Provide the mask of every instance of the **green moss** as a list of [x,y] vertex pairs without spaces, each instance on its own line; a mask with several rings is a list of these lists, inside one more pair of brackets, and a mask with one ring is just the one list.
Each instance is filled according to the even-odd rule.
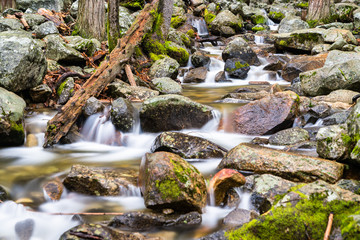
[[130,0],[128,1],[120,4],[121,6],[135,10],[138,10],[143,8],[145,3],[144,0],[136,0],[134,1]]
[[352,151],[351,154],[353,154],[357,156],[359,156],[360,152],[360,147],[359,146],[355,146]]
[[237,70],[238,69],[247,67],[251,66],[249,64],[245,62],[243,64],[241,61],[237,61],[236,63],[235,61],[235,68],[226,68],[227,73],[228,72],[232,72]]
[[285,19],[285,15],[281,12],[276,12],[272,11],[269,13],[269,17],[277,21],[281,21],[284,17]]
[[266,22],[266,18],[264,16],[260,15],[254,15],[251,17],[251,21],[255,24],[265,24]]
[[309,4],[308,2],[299,2],[301,3],[296,4],[297,7],[302,8],[308,8]]
[[324,203],[324,196],[318,195],[314,195],[307,199],[302,199],[293,207],[290,203],[285,207],[272,208],[270,213],[265,216],[262,216],[258,219],[254,220],[247,224],[236,230],[230,231],[225,234],[226,237],[231,240],[240,239],[244,240],[255,239],[274,239],[274,235],[278,239],[322,239],[325,231],[330,213],[334,213],[333,229],[340,227],[343,235],[346,239],[355,239],[360,233],[360,226],[350,215],[360,211],[360,207],[358,203],[352,202],[348,202],[336,200],[328,203]]
[[178,198],[180,196],[181,190],[177,182],[173,179],[168,179],[160,181],[158,179],[156,182],[156,187],[159,191],[161,195],[162,198],[165,199],[169,198],[174,199]]
[[13,121],[11,121],[10,124],[11,127],[9,128],[13,131],[19,132],[22,133],[20,132],[24,133],[24,128],[22,123],[19,123],[19,124]]
[[176,44],[170,41],[166,41],[165,44],[165,48],[167,55],[175,59],[179,62],[180,65],[186,65],[189,59],[189,54],[187,50],[179,46],[175,45]]
[[209,25],[215,18],[216,16],[215,14],[211,12],[206,9],[205,8],[204,14],[204,18],[205,22]]
[[278,45],[283,46],[287,46],[288,45],[286,41],[284,40],[280,40],[278,44]]
[[313,28],[317,26],[319,22],[316,20],[308,20],[306,21],[311,29],[312,28]]
[[150,53],[149,55],[152,60],[155,61],[162,59],[169,56],[165,55],[157,55],[153,53]]
[[186,19],[181,16],[175,16],[177,17],[172,17],[171,20],[171,27],[175,28],[175,29],[181,26],[186,20]]
[[191,41],[187,35],[185,34],[181,34],[181,36],[180,36],[183,43],[186,47],[191,47]]
[[266,29],[264,27],[260,26],[256,26],[252,28],[252,31],[256,32],[260,31],[264,31]]
[[64,83],[60,83],[62,84],[58,87],[57,92],[58,96],[60,96],[62,92],[63,91],[65,86],[66,86],[67,81],[62,82]]
[[143,53],[140,47],[138,46],[136,46],[134,50],[135,55],[136,57],[140,57],[143,56]]
[[191,38],[195,38],[195,31],[193,29],[189,29],[191,30],[188,30],[186,34]]

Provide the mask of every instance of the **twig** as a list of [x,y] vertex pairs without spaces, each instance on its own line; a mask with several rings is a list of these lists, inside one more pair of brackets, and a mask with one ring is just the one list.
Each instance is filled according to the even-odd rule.
[[130,83],[131,86],[136,86],[136,82],[135,82],[133,74],[131,70],[131,68],[129,64],[126,64],[125,67],[126,74]]
[[334,214],[332,213],[330,213],[327,226],[324,236],[324,240],[328,240],[329,238],[332,226]]

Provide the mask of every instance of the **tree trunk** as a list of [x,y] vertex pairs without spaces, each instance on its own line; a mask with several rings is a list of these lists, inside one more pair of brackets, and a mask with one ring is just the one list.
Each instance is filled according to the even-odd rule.
[[0,12],[2,12],[6,9],[11,8],[15,8],[15,0],[2,0],[0,4]]
[[116,47],[117,43],[117,41],[120,37],[120,33],[119,16],[119,0],[109,0],[108,3],[108,22],[107,20],[108,27],[107,32],[108,36],[108,40],[109,52],[110,52]]
[[331,14],[330,10],[331,0],[309,0],[309,4],[308,11],[307,19],[308,21],[312,21],[327,22],[330,18]]
[[112,51],[109,57],[96,71],[87,81],[80,90],[76,91],[73,97],[62,107],[61,111],[54,116],[48,123],[45,138],[44,147],[49,147],[59,142],[62,137],[66,136],[68,132],[82,112],[82,109],[88,98],[93,96],[97,97],[107,85],[109,83],[114,80],[117,74],[119,74],[131,57],[134,52],[135,47],[141,44],[144,35],[151,31],[154,21],[153,11],[157,9],[158,0],[153,0],[151,4],[147,4],[137,18],[125,35],[121,39],[118,43],[117,47]]
[[85,38],[95,38],[101,41],[105,39],[105,11],[104,0],[79,0],[78,14],[76,26],[75,30],[77,30],[79,35]]
[[162,19],[160,29],[165,39],[163,40],[166,40],[169,30],[173,11],[173,4],[174,0],[159,0],[159,3],[158,12]]

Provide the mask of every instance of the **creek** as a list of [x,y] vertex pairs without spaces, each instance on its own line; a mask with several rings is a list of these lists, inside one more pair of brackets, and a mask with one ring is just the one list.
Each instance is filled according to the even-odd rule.
[[[9,190],[11,196],[18,204],[10,201],[0,205],[0,239],[16,239],[16,225],[29,219],[33,219],[34,229],[31,239],[58,239],[63,232],[80,223],[71,216],[64,216],[50,215],[49,213],[109,212],[123,212],[146,209],[139,188],[135,186],[129,190],[123,190],[119,196],[113,197],[101,197],[87,196],[75,193],[64,192],[59,201],[52,201],[46,194],[43,188],[44,184],[50,180],[64,178],[73,164],[84,164],[90,166],[116,168],[139,169],[142,156],[149,151],[157,134],[143,133],[138,122],[131,133],[122,134],[120,147],[116,142],[116,133],[115,128],[108,119],[106,109],[103,114],[97,114],[88,118],[82,130],[84,140],[75,143],[64,145],[58,145],[51,149],[42,149],[43,140],[47,122],[55,115],[54,111],[46,109],[28,111],[25,121],[27,134],[34,134],[38,142],[36,147],[14,147],[0,149],[0,184]],[[278,77],[274,80],[270,80],[268,71],[262,69],[266,64],[266,59],[261,59],[262,65],[257,67],[252,66],[248,76],[245,80],[230,79],[231,82],[215,83],[215,74],[224,69],[224,62],[219,60],[222,50],[222,46],[214,47],[207,45],[201,49],[211,56],[210,70],[204,83],[196,84],[183,84],[183,95],[201,103],[213,106],[217,111],[213,120],[200,129],[187,129],[182,132],[207,139],[229,150],[242,142],[250,142],[255,137],[226,132],[219,127],[220,122],[225,121],[230,112],[241,104],[215,102],[225,94],[241,86],[245,86],[254,81],[266,81],[272,84],[277,83],[281,85],[289,84]],[[169,230],[151,233],[155,236],[162,236],[166,239],[191,239],[201,237],[218,229],[220,220],[234,209],[217,207],[209,205],[204,210],[202,223],[200,227],[186,231]],[[188,161],[195,166],[206,177],[213,175],[221,159],[193,160]],[[240,208],[251,209],[248,194],[237,191],[241,198]],[[85,221],[96,221],[107,220],[111,217],[85,217]],[[257,44],[263,44],[263,39],[259,35],[255,39]],[[35,212],[29,211],[20,203],[31,207]],[[199,26],[202,32],[206,30]],[[201,25],[201,21],[194,23]],[[187,68],[191,67],[190,63]]]

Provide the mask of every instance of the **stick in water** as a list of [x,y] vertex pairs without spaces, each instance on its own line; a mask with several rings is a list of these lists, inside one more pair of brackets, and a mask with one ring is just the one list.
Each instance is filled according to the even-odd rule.
[[324,240],[329,240],[329,238],[331,231],[333,220],[334,214],[332,213],[330,213],[328,222],[326,230],[324,236]]

